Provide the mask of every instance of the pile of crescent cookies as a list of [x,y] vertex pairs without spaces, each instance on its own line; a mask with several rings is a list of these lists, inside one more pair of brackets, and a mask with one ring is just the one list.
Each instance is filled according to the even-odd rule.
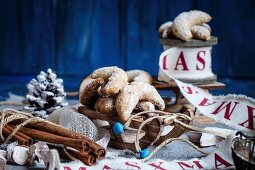
[[210,15],[204,12],[195,10],[194,10],[187,12],[183,12],[180,14],[172,21],[167,22],[161,25],[158,31],[163,39],[172,39],[177,38],[186,41],[188,41],[193,38],[194,39],[204,40],[205,41],[210,39],[211,37],[211,29],[209,25],[207,24],[212,18]]
[[131,70],[126,72],[123,70],[115,66],[111,67],[106,67],[100,68],[91,73],[88,77],[84,79],[80,86],[79,93],[80,103],[84,105],[101,113],[109,115],[118,115],[123,122],[126,122],[131,115],[133,111],[148,111],[157,109],[164,110],[165,106],[164,100],[161,97],[156,89],[151,84],[153,79],[150,74],[142,70]]

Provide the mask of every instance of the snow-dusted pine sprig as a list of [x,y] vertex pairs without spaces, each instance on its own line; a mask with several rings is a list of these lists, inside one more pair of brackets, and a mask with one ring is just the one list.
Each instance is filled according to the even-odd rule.
[[64,91],[63,84],[63,80],[59,78],[57,78],[57,76],[51,69],[47,69],[47,73],[41,71],[39,75],[37,75],[37,79],[33,79],[27,84],[28,94],[26,95],[29,105],[25,106],[25,109],[30,111],[36,116],[44,118],[47,118],[49,114],[58,109],[64,106],[67,106],[68,104],[66,101],[66,94]]

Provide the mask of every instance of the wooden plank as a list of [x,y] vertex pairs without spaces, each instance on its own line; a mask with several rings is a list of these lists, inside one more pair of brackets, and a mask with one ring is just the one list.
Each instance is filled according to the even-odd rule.
[[218,45],[214,46],[212,52],[213,59],[212,63],[213,70],[217,75],[225,77],[254,78],[254,54],[255,32],[254,33],[255,25],[254,19],[255,17],[255,12],[254,8],[255,4],[255,1],[252,0],[242,1],[239,0],[232,3],[226,1],[218,0],[212,1],[197,1],[197,9],[207,12],[213,17],[212,21],[208,24],[211,26],[213,34],[217,35],[219,39]]
[[153,0],[140,0],[122,1],[114,0],[109,3],[108,1],[70,0],[41,0],[34,1],[30,0],[22,1],[10,0],[1,2],[0,11],[0,74],[35,74],[51,66],[58,73],[83,75],[88,74],[95,69],[103,66],[116,65],[125,69],[133,69],[135,68],[144,69],[154,75],[158,73],[158,58],[162,50],[157,32],[158,27],[165,22],[174,19],[179,13],[193,9],[198,9],[209,13],[214,19],[209,23],[212,28],[212,33],[219,38],[219,43],[213,47],[213,59],[212,63],[213,71],[220,77],[243,78],[254,79],[254,68],[253,43],[255,41],[254,24],[255,12],[253,9],[255,2],[251,0],[245,2],[239,1],[232,3],[218,0],[212,1],[201,1],[187,0],[183,1],[175,0],[163,0],[159,1]]
[[162,47],[159,42],[159,36],[157,31],[159,26],[163,23],[174,19],[180,12],[188,10],[193,6],[193,0],[186,0],[182,1],[176,0],[167,1],[145,0],[128,0],[128,7],[127,11],[128,15],[127,36],[127,69],[141,69],[145,70],[149,72],[153,75],[157,75],[158,71],[158,66],[159,56],[162,51]]
[[[119,149],[123,149],[121,150],[126,149],[133,151],[133,152],[137,152],[135,148],[135,147],[134,143],[121,143],[117,141],[113,140],[111,140],[110,139],[109,144],[108,146],[112,148]],[[140,143],[140,147],[143,148],[147,148],[149,144],[149,143],[145,141],[141,141]]]
[[[141,141],[145,141],[145,143],[149,143],[150,144],[157,136],[159,132],[160,131],[154,132],[152,129],[152,131],[149,129],[144,130],[143,128],[142,132],[145,132],[145,135],[139,140]],[[111,136],[111,140],[112,139],[119,142],[123,142],[122,138],[119,137],[121,136],[116,135],[115,136],[112,132],[111,126],[103,126],[102,128],[109,130]],[[165,134],[165,138],[167,136],[169,136],[169,134],[170,134],[176,137],[178,134],[178,132],[177,132],[173,134],[170,132],[166,135]],[[174,131],[176,131],[175,129]]]
[[182,127],[177,125],[166,135],[162,136],[161,136],[159,140],[155,143],[155,145],[159,145],[166,140],[170,138],[177,138],[181,136],[181,135],[185,133],[186,130]]
[[191,109],[194,113],[195,111],[195,115],[193,121],[190,123],[195,125],[202,124],[212,124],[217,122],[213,119],[203,115],[197,110],[196,109],[193,105],[189,104],[185,104],[183,107],[185,108],[183,109]]
[[54,10],[53,1],[50,0],[36,1],[29,0],[25,1],[17,1],[12,0],[8,1],[2,1],[0,8],[0,40],[0,74],[33,74],[37,73],[42,70],[45,70],[49,67],[53,67],[52,61],[53,57],[53,41],[54,35],[53,12]]
[[73,2],[72,0],[59,0],[58,4],[56,20],[57,20],[56,33],[56,53],[58,65],[58,72],[69,75],[76,74],[85,75],[100,67],[107,66],[115,66],[123,67],[125,58],[121,57],[120,43],[121,31],[119,28],[121,18],[119,5],[120,1],[114,0],[110,3],[107,1],[95,1],[87,0],[83,1],[81,0]]
[[[166,135],[160,137],[159,139],[155,144],[155,145],[159,145],[166,140],[170,138],[177,138],[185,132],[185,129],[182,127],[177,125]],[[120,141],[115,138],[111,138],[110,142],[109,143],[109,147],[111,147],[117,149],[126,149],[130,150],[134,152],[136,152],[135,146],[134,143],[124,143]],[[145,136],[139,140],[140,147],[143,148],[147,148],[155,138],[155,136],[153,137]]]
[[[123,142],[122,137],[118,135],[114,135],[111,130],[110,133],[111,137],[109,146],[116,149],[128,149],[134,151],[132,152],[136,152],[135,145],[134,141],[133,143],[129,143]],[[149,136],[151,135],[148,131],[139,141],[140,147],[143,148],[147,148],[152,142],[156,137],[158,135],[153,136]]]
[[206,124],[213,124],[217,122],[213,119],[206,116],[201,115],[197,115],[196,117],[195,115],[193,122],[192,120],[192,124],[196,125],[200,124],[198,125],[204,124],[208,125]]

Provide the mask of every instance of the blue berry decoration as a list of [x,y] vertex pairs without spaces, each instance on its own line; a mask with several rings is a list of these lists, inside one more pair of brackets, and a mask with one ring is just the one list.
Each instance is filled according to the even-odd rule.
[[113,126],[112,130],[113,128],[113,132],[115,135],[119,135],[123,133],[124,131],[124,127],[120,122],[116,122]]
[[140,158],[143,159],[149,156],[150,155],[150,151],[148,149],[144,149],[139,152],[140,154]]

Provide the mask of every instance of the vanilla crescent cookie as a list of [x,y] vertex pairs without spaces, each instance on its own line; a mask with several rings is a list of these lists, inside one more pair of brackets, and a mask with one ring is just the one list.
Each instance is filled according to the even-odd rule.
[[79,96],[81,105],[82,104],[88,106],[92,106],[95,102],[98,96],[98,89],[105,83],[104,79],[101,78],[93,79],[88,78],[83,81],[80,87]]
[[172,25],[173,22],[169,21],[163,24],[159,27],[158,31],[161,35],[162,38],[166,38],[173,37],[172,28],[171,29]]
[[147,72],[142,70],[129,70],[131,71],[126,71],[128,78],[128,82],[145,82],[151,84],[153,80],[152,76]]
[[197,25],[195,25],[191,27],[191,31],[193,36],[193,38],[198,39],[205,40],[205,41],[210,39],[211,35],[211,33],[209,29],[203,26]]
[[155,110],[155,107],[151,102],[147,101],[139,101],[138,104],[137,104],[135,109],[139,110],[140,111],[148,111]]
[[[115,115],[117,113],[115,105],[115,97],[106,97],[108,98],[103,97],[99,97],[96,101],[94,106],[95,110],[101,113],[109,115]],[[150,102],[146,101],[139,101],[135,109],[139,111],[146,111],[155,110],[155,106]]]
[[207,28],[211,33],[211,28],[208,24],[204,23],[199,26],[204,26],[202,27]]
[[119,116],[123,122],[127,121],[130,116],[130,115],[140,100],[144,100],[150,102],[159,108],[159,110],[164,110],[165,106],[164,100],[161,97],[157,91],[154,87],[147,83],[141,82],[133,82],[130,84],[128,84],[121,90],[116,99],[115,106]]
[[80,95],[82,90],[90,83],[95,79],[92,79],[88,77],[86,77],[86,79],[85,77],[81,83],[80,82],[79,91],[79,95]]
[[115,115],[113,114],[117,113],[115,107],[115,98],[113,97],[106,97],[108,98],[103,97],[99,97],[96,102],[94,107],[96,111],[97,111],[104,114],[111,115]]
[[164,23],[159,27],[158,31],[159,33],[163,33],[166,29],[171,28],[173,23],[172,21],[169,21]]
[[124,87],[127,82],[128,78],[126,72],[123,70],[115,66],[111,66],[113,67],[106,67],[100,68],[91,73],[90,77],[94,79],[97,78],[103,78],[107,83],[101,88],[99,92],[101,96],[107,97],[112,96],[116,94]]
[[[135,110],[142,111],[151,111],[155,110],[155,104],[154,106],[151,102],[147,101],[139,101],[139,102],[136,107]],[[148,116],[153,116],[156,114],[154,113],[147,113]]]
[[172,31],[175,36],[185,41],[187,41],[191,39],[192,37],[191,27],[194,25],[200,25],[204,23],[208,23],[212,18],[209,14],[206,13],[201,11],[194,10],[192,11],[180,13],[174,20],[172,26]]
[[[201,25],[193,25],[191,28],[192,38],[203,40],[209,40],[211,36],[211,29],[209,25],[204,23]],[[166,39],[169,38],[173,38],[175,37],[172,32],[172,22],[170,21],[161,25],[159,29],[159,33],[161,34],[161,37]]]

